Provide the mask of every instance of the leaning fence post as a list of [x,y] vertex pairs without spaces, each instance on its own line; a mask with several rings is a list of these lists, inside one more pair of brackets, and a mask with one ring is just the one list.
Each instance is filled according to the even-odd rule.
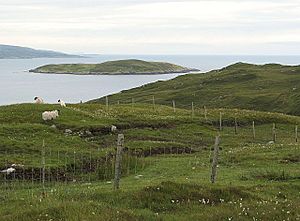
[[213,159],[212,163],[211,180],[212,183],[215,183],[216,179],[217,168],[218,164],[219,148],[220,139],[220,135],[216,136],[214,147]]
[[277,124],[273,123],[273,127],[272,131],[273,135],[273,141],[275,144],[276,140],[276,125]]
[[295,128],[295,141],[298,142],[298,125],[296,125]]
[[115,191],[117,189],[119,189],[119,185],[121,174],[121,170],[122,154],[124,142],[124,136],[123,134],[119,134],[118,136],[117,145],[117,151],[116,155],[115,170],[114,187]]
[[255,121],[253,121],[252,124],[253,138],[254,140],[256,138],[255,127]]

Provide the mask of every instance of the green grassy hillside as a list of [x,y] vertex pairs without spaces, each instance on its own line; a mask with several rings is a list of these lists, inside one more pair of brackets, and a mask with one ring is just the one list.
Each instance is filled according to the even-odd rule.
[[191,70],[191,69],[168,63],[158,62],[150,62],[139,60],[121,60],[117,61],[111,61],[98,64],[65,64],[51,65],[47,65],[31,70],[31,72],[44,73],[66,74],[93,75],[97,75],[106,74],[110,75],[125,74],[161,74],[170,73],[187,72]]
[[[10,221],[53,220],[208,220],[300,220],[300,174],[299,167],[300,159],[299,145],[295,140],[295,125],[300,123],[300,117],[275,113],[233,109],[207,109],[206,119],[202,109],[195,108],[194,115],[190,110],[177,108],[175,113],[171,107],[158,105],[140,104],[130,104],[112,105],[90,104],[70,105],[66,108],[61,108],[57,105],[40,105],[28,104],[0,106],[0,166],[2,170],[13,163],[24,164],[15,173],[8,175],[0,174],[0,220]],[[123,155],[121,191],[112,191],[112,183],[117,133],[123,133],[125,137],[125,150]],[[219,164],[216,184],[210,184],[212,149],[215,137],[218,132],[220,111],[222,115],[222,126]],[[61,109],[60,117],[52,122],[43,122],[40,115],[44,110]],[[41,180],[43,148],[45,151],[45,159],[46,181],[44,189]],[[273,123],[276,123],[276,142],[271,144]],[[256,136],[253,138],[252,121],[255,121]],[[114,133],[110,131],[112,125],[117,126],[118,131]],[[235,118],[238,123],[237,134],[234,129]],[[44,139],[45,147],[41,147]]]
[[[152,102],[152,97],[155,96],[155,102],[159,104],[172,105],[173,99],[178,107],[191,108],[192,101],[196,107],[201,107],[205,106],[213,108],[223,107],[230,108],[242,108],[254,110],[281,112],[300,115],[300,66],[284,66],[275,64],[261,65],[255,65],[240,63],[234,65],[218,70],[202,74],[189,74],[184,76],[180,76],[172,80],[148,84],[141,87],[125,91],[108,97],[110,103],[130,103],[133,97],[135,102],[141,102],[148,103]],[[101,98],[91,102],[96,102],[105,103],[105,98]]]

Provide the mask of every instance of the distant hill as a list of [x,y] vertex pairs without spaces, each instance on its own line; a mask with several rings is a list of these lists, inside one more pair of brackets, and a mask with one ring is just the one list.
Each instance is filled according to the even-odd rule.
[[29,71],[39,73],[62,74],[90,75],[122,75],[137,74],[135,75],[142,74],[164,74],[184,72],[188,72],[194,70],[196,70],[184,67],[173,64],[161,62],[150,62],[139,60],[130,59],[132,60],[126,60],[110,61],[98,64],[59,64],[47,65],[39,67]]
[[53,51],[43,50],[36,50],[31,48],[25,47],[6,45],[1,45],[0,43],[0,59],[21,59],[40,58],[66,58],[81,57],[76,55],[71,55],[63,53]]
[[[160,104],[171,105],[174,99],[178,107],[191,108],[191,103],[194,102],[195,107],[203,107],[204,105],[211,108],[216,108],[220,107],[225,108],[240,108],[265,111],[281,112],[300,115],[300,66],[285,66],[277,64],[257,65],[242,63],[238,63],[222,69],[202,74],[191,74],[178,77],[168,81],[152,83],[134,89],[123,91],[120,93],[109,96],[109,102],[113,103],[122,102],[131,102],[131,97],[136,102],[151,102],[152,96],[155,96],[155,101]],[[104,103],[106,98],[99,98],[90,102],[97,102]]]

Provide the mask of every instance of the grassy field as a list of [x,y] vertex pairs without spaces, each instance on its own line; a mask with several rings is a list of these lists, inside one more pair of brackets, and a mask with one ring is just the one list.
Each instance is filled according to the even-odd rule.
[[[3,169],[12,163],[23,164],[23,168],[17,168],[16,173],[1,177],[0,202],[0,220],[142,220],[300,220],[300,171],[299,166],[300,158],[299,145],[295,139],[295,125],[300,124],[300,117],[276,113],[231,109],[207,109],[207,120],[203,109],[195,108],[194,115],[191,110],[177,108],[175,114],[172,107],[137,103],[105,106],[100,104],[91,104],[69,105],[67,109],[54,105],[41,105],[25,104],[0,107],[0,165]],[[117,133],[125,134],[125,151],[123,157],[121,187],[120,191],[113,191],[112,184]],[[220,132],[221,136],[220,155],[216,184],[211,185],[210,179],[212,152],[215,136]],[[52,122],[44,123],[41,118],[41,113],[46,110],[62,109],[60,117]],[[44,189],[40,177],[43,148],[46,152],[46,181]],[[276,124],[276,142],[272,143],[273,136],[272,123]],[[219,131],[219,123],[220,111],[222,115],[222,131]],[[114,133],[110,130],[112,125],[117,126],[118,131]],[[255,120],[255,138],[253,138],[252,124]],[[237,134],[234,129],[235,119],[238,123]],[[44,139],[45,147],[41,147]]]
[[69,64],[47,65],[39,67],[35,69],[31,70],[31,72],[43,73],[66,74],[74,74],[85,75],[90,74],[99,75],[103,74],[107,75],[144,74],[158,74],[171,73],[188,72],[193,69],[183,67],[173,64],[161,62],[150,62],[139,60],[119,60],[117,61],[110,61],[98,64]]
[[[108,96],[110,103],[130,103],[132,97],[136,102],[151,103],[154,95],[156,103],[171,106],[174,99],[177,106],[183,108],[190,108],[192,101],[196,107],[201,107],[206,106],[210,108],[242,108],[246,109],[286,113],[299,115],[300,90],[299,86],[300,78],[300,66],[284,66],[275,64],[261,65],[255,65],[240,63],[218,70],[202,74],[189,74],[167,81],[162,81],[141,86],[137,88],[124,91],[120,93]],[[101,98],[90,102],[96,102],[105,103],[105,98]]]

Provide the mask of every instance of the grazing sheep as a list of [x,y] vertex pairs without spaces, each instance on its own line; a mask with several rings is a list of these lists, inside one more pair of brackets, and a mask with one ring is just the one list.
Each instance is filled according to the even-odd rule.
[[1,171],[0,172],[2,173],[6,173],[8,175],[11,173],[15,172],[17,170],[15,168],[11,167],[8,168]]
[[62,107],[66,107],[66,103],[63,101],[59,99],[58,102],[58,104],[59,102]]
[[42,113],[42,118],[44,121],[48,121],[56,119],[58,116],[59,118],[59,110],[56,110],[52,111],[46,111]]
[[42,98],[40,97],[35,97],[34,99],[36,104],[44,104],[44,102]]
[[117,131],[117,127],[113,125],[111,127],[111,132],[116,132]]
[[12,167],[24,167],[24,165],[22,164],[15,164],[15,163],[10,166]]

